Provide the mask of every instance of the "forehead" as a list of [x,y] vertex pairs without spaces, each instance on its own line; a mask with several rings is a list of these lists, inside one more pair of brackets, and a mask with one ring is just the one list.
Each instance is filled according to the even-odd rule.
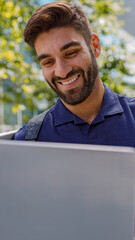
[[81,44],[79,45],[86,46],[85,41],[82,35],[75,30],[74,28],[70,27],[63,27],[59,28],[55,28],[50,30],[51,31],[45,32],[43,33],[38,36],[35,42],[35,49],[38,55],[42,54],[43,52],[47,53],[51,51],[52,52],[58,50],[59,50],[65,45],[70,42],[78,42]]

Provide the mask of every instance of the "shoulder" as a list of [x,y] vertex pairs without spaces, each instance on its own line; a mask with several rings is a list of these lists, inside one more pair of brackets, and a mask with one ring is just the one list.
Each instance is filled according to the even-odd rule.
[[132,112],[133,111],[135,114],[135,97],[129,97],[121,95],[119,95],[117,94],[119,101],[124,109],[124,107],[126,107],[130,108]]
[[135,97],[129,97],[121,95],[118,95],[117,93],[118,98],[124,113],[125,117],[131,119],[135,122]]
[[14,140],[23,140],[21,141],[25,140],[26,126],[25,126],[21,128],[15,133],[14,138]]
[[37,136],[44,120],[46,116],[52,112],[54,107],[51,108],[36,116],[29,120],[29,122],[23,127],[19,129],[14,136],[14,140],[25,140],[35,138],[35,136]]

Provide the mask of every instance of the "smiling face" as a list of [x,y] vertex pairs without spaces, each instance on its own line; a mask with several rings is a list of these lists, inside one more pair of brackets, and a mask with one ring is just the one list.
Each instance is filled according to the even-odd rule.
[[55,28],[47,32],[40,34],[37,38],[35,42],[35,49],[37,53],[39,62],[40,62],[43,72],[43,74],[46,80],[53,89],[59,96],[64,103],[71,105],[75,105],[80,103],[87,99],[91,93],[94,87],[95,82],[98,75],[98,68],[95,57],[90,46],[87,45],[82,35],[79,34],[74,28],[70,27],[63,27],[59,28]]

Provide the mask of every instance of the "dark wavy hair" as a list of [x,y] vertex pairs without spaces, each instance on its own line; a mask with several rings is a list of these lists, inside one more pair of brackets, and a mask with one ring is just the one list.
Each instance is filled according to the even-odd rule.
[[29,44],[30,46],[34,48],[34,44],[36,39],[41,33],[46,32],[47,32],[52,29],[60,27],[72,27],[83,36],[88,46],[92,31],[87,17],[81,7],[67,2],[61,1],[59,2],[55,2],[41,6],[32,16],[29,20],[25,28],[24,33],[24,38],[25,42]]

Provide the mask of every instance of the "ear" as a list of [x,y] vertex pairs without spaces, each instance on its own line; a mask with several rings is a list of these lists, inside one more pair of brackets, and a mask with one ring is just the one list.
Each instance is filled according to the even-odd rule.
[[93,33],[90,39],[90,44],[92,48],[94,54],[97,59],[100,55],[101,51],[100,41],[98,37],[95,33]]

